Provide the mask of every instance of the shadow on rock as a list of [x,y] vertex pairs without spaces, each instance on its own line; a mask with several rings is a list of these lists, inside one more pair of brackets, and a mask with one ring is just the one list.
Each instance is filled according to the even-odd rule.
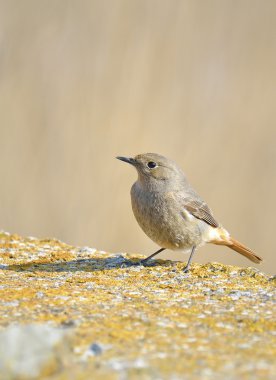
[[[80,259],[68,261],[54,262],[33,262],[9,265],[1,268],[3,270],[17,271],[40,272],[72,272],[83,271],[85,272],[102,271],[106,270],[127,268],[136,266],[142,266],[139,259],[128,259],[120,255],[112,257],[104,258],[98,258]],[[143,266],[152,266],[162,265],[159,260],[152,260],[147,264]]]

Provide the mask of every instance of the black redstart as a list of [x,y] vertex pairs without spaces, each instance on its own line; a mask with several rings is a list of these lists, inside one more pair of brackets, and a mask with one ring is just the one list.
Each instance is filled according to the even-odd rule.
[[230,236],[227,230],[220,225],[214,218],[211,211],[206,203],[202,200],[189,183],[185,175],[175,162],[163,156],[154,153],[138,154],[135,158],[121,157],[116,158],[134,166],[138,173],[138,178],[131,188],[131,194],[132,208],[137,221],[144,232],[156,243],[161,247],[160,249],[141,262],[144,263],[165,249],[184,251],[190,251],[191,253],[184,271],[187,272],[190,266],[191,260],[196,248],[207,243],[211,243],[219,245],[224,245],[234,250],[255,263],[259,263],[263,260],[251,250]]

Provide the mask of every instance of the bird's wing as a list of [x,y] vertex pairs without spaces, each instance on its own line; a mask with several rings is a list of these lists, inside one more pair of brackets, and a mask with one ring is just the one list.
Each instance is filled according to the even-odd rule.
[[195,217],[202,220],[208,224],[214,227],[219,227],[219,224],[214,218],[211,211],[208,206],[204,201],[191,198],[192,197],[188,197],[183,199],[184,208]]

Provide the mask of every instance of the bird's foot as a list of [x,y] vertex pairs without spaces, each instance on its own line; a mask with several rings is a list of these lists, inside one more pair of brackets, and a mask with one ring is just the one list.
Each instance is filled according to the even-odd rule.
[[151,263],[151,260],[143,259],[144,260],[140,260],[138,263],[139,265],[144,266],[154,266],[154,263]]
[[188,273],[189,271],[190,266],[188,265],[186,265],[183,269],[184,274],[185,273]]

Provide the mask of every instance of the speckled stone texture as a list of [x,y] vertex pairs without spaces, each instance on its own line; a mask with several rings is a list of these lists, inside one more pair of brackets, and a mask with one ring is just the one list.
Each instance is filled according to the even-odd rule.
[[[264,274],[253,268],[241,268],[214,263],[204,265],[194,264],[188,274],[182,272],[185,263],[157,260],[152,260],[147,268],[136,264],[143,257],[124,254],[111,254],[86,247],[73,247],[56,240],[49,239],[41,240],[0,233],[0,334],[16,325],[20,327],[39,325],[64,331],[59,340],[66,339],[66,351],[61,343],[54,350],[58,365],[53,365],[52,355],[48,364],[46,358],[41,367],[40,379],[213,379],[275,379],[276,370],[275,363],[276,352],[275,331],[275,279]],[[0,379],[13,379],[18,364],[11,351],[11,362],[0,365]],[[33,375],[23,370],[15,379],[29,379]],[[26,339],[25,346],[31,349],[32,339]]]

